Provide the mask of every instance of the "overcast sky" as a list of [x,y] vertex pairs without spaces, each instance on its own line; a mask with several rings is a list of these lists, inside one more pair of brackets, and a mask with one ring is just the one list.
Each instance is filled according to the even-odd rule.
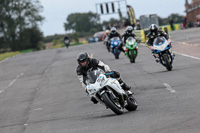
[[[50,35],[58,34],[62,34],[66,33],[63,26],[66,21],[67,16],[72,13],[83,12],[87,12],[91,11],[95,13],[96,13],[96,4],[99,3],[107,2],[112,1],[116,1],[114,0],[40,0],[41,4],[43,7],[43,11],[41,14],[46,18],[41,26],[41,30],[42,30],[45,36]],[[127,4],[132,6],[133,7],[135,12],[136,18],[137,20],[140,16],[141,15],[152,14],[156,13],[158,16],[162,17],[166,17],[170,15],[172,13],[177,13],[181,15],[185,15],[185,11],[184,13],[185,7],[185,0],[126,0]],[[118,14],[114,15],[102,15],[101,20],[108,20],[112,17],[117,18],[119,18]],[[123,8],[124,2],[121,2],[121,8]]]

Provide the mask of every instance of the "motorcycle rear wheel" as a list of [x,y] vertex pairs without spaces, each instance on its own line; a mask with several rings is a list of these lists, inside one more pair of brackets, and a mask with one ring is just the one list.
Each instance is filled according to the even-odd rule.
[[124,107],[129,111],[135,111],[136,110],[138,105],[137,106],[137,102],[136,99],[132,96],[130,97],[128,97],[127,102],[127,106]]

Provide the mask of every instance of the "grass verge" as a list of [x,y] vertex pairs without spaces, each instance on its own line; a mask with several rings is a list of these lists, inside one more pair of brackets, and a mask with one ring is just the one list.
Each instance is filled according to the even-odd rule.
[[20,54],[20,52],[18,51],[16,52],[11,52],[0,54],[0,61],[4,60],[6,58],[14,56],[18,54]]

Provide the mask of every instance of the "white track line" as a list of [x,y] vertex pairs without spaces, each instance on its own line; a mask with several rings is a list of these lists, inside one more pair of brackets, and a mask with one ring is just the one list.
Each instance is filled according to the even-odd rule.
[[46,75],[50,68],[50,66],[48,66],[48,67],[45,71],[43,75],[42,81],[44,79]]
[[39,108],[35,109],[35,111],[38,111],[44,109],[42,108]]
[[17,80],[19,78],[25,74],[22,73],[20,74],[13,80],[8,84],[9,85],[3,88],[5,89],[0,90],[0,93],[4,92],[5,90],[14,84]]
[[179,53],[174,51],[174,53],[179,54],[183,56],[189,57],[195,59],[200,60],[200,58],[192,56],[185,54]]
[[10,58],[5,58],[4,60],[0,61],[0,63],[2,63],[9,59]]
[[172,88],[169,84],[165,83],[162,84],[166,87],[166,90],[168,90],[172,93],[173,93],[177,92],[173,89]]

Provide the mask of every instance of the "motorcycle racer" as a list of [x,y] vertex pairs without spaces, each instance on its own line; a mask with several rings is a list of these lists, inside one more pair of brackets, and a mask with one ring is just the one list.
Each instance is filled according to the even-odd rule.
[[138,40],[136,36],[133,31],[133,27],[131,26],[127,26],[126,30],[125,31],[122,35],[122,39],[124,44],[125,44],[128,37],[134,37],[132,38],[136,39],[137,43],[138,41]]
[[[115,27],[112,27],[110,31],[111,31],[109,35],[108,33],[108,40],[110,41],[111,38],[115,37],[119,37],[121,41],[121,37],[119,33],[117,32]],[[122,43],[120,43],[119,48],[118,46],[119,50],[120,50],[125,53],[125,51],[122,47]],[[109,43],[110,43],[110,42],[109,41]]]
[[[122,88],[123,89],[127,91],[131,89],[131,87],[125,84],[121,78],[120,77],[120,73],[116,71],[112,71],[109,66],[105,64],[101,61],[96,59],[91,59],[85,51],[84,53],[80,53],[77,57],[77,61],[79,65],[78,64],[77,71],[76,69],[77,75],[79,80],[82,85],[83,89],[84,87],[86,92],[87,92],[86,89],[87,72],[90,69],[95,70],[99,68],[105,72],[108,73],[106,72],[111,72],[114,74],[110,75],[112,78],[116,78],[120,84]],[[94,97],[91,97],[91,101],[95,104],[98,102]]]
[[166,38],[166,40],[170,41],[171,43],[170,37],[167,33],[162,31],[163,30],[159,30],[157,25],[155,24],[151,24],[149,28],[149,32],[150,31],[146,36],[147,36],[146,46],[152,51],[152,54],[155,58],[157,63],[158,62],[158,58],[156,53],[155,55],[153,52],[153,48],[152,50],[154,39],[158,36],[162,36]]

